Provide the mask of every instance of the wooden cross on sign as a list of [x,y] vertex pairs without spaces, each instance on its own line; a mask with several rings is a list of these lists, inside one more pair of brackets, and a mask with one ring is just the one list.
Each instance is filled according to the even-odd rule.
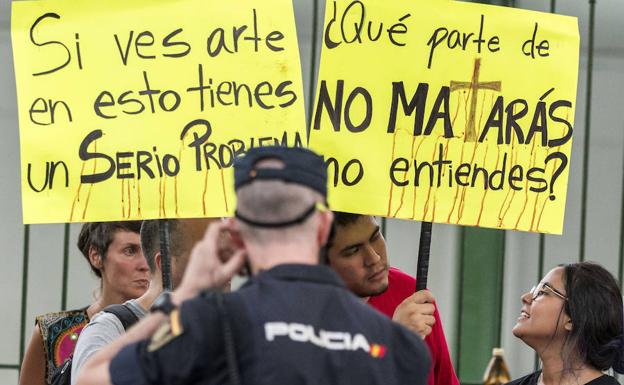
[[474,142],[477,140],[475,126],[475,121],[477,106],[477,98],[478,90],[481,89],[486,90],[501,91],[501,81],[479,82],[480,64],[481,58],[476,58],[474,63],[472,79],[470,82],[451,81],[450,86],[450,90],[451,92],[463,89],[470,89],[470,111],[464,137],[464,142]]

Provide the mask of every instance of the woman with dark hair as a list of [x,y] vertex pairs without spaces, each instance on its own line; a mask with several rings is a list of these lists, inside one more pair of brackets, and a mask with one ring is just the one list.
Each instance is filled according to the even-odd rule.
[[521,297],[522,307],[517,323],[513,329],[513,334],[534,349],[541,359],[542,369],[529,375],[508,383],[512,385],[531,385],[535,384],[554,385],[615,385],[620,384],[613,378],[603,373],[611,368],[618,373],[624,373],[624,348],[623,325],[624,321],[622,295],[617,281],[606,269],[595,263],[583,262],[556,267],[549,272],[536,287]]
[[55,376],[59,374],[67,360],[73,353],[79,334],[88,323],[91,317],[109,305],[122,303],[128,300],[141,296],[148,288],[150,276],[149,269],[140,247],[140,231],[141,221],[129,221],[125,222],[101,222],[85,223],[81,230],[77,245],[95,274],[100,280],[100,290],[99,295],[92,304],[80,309],[49,313],[36,317],[35,328],[23,360],[19,380],[20,385],[39,385],[50,384]]

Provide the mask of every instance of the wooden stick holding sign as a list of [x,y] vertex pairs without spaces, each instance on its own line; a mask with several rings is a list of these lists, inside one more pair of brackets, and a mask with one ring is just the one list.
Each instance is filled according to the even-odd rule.
[[430,222],[421,222],[421,229],[417,267],[416,284],[416,291],[424,290],[427,286],[427,282],[429,262],[431,241],[432,223]]
[[169,233],[169,224],[168,220],[164,219],[159,221],[159,232],[160,246],[161,260],[162,278],[163,290],[171,292],[173,289],[171,274],[170,240]]

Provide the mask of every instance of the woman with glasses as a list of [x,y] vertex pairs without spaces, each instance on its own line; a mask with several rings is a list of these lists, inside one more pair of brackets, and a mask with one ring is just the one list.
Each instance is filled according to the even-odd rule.
[[583,262],[556,267],[548,273],[536,287],[521,297],[522,307],[517,323],[513,329],[513,334],[535,350],[541,359],[542,369],[536,372],[511,382],[507,385],[584,385],[618,385],[618,381],[602,372],[611,368],[619,373],[624,373],[624,348],[623,325],[624,319],[622,297],[617,281],[605,268],[593,263]]

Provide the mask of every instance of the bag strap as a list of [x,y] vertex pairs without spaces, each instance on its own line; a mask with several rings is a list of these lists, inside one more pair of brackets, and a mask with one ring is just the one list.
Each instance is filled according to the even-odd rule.
[[231,385],[240,385],[241,383],[238,367],[238,364],[235,349],[235,345],[230,318],[224,300],[223,294],[220,292],[215,292],[217,307],[222,320],[222,324],[225,350],[229,376]]
[[135,313],[130,310],[129,307],[124,304],[113,304],[106,307],[101,311],[105,312],[110,313],[114,315],[119,319],[123,326],[125,331],[133,325],[139,321],[139,319],[135,314]]

